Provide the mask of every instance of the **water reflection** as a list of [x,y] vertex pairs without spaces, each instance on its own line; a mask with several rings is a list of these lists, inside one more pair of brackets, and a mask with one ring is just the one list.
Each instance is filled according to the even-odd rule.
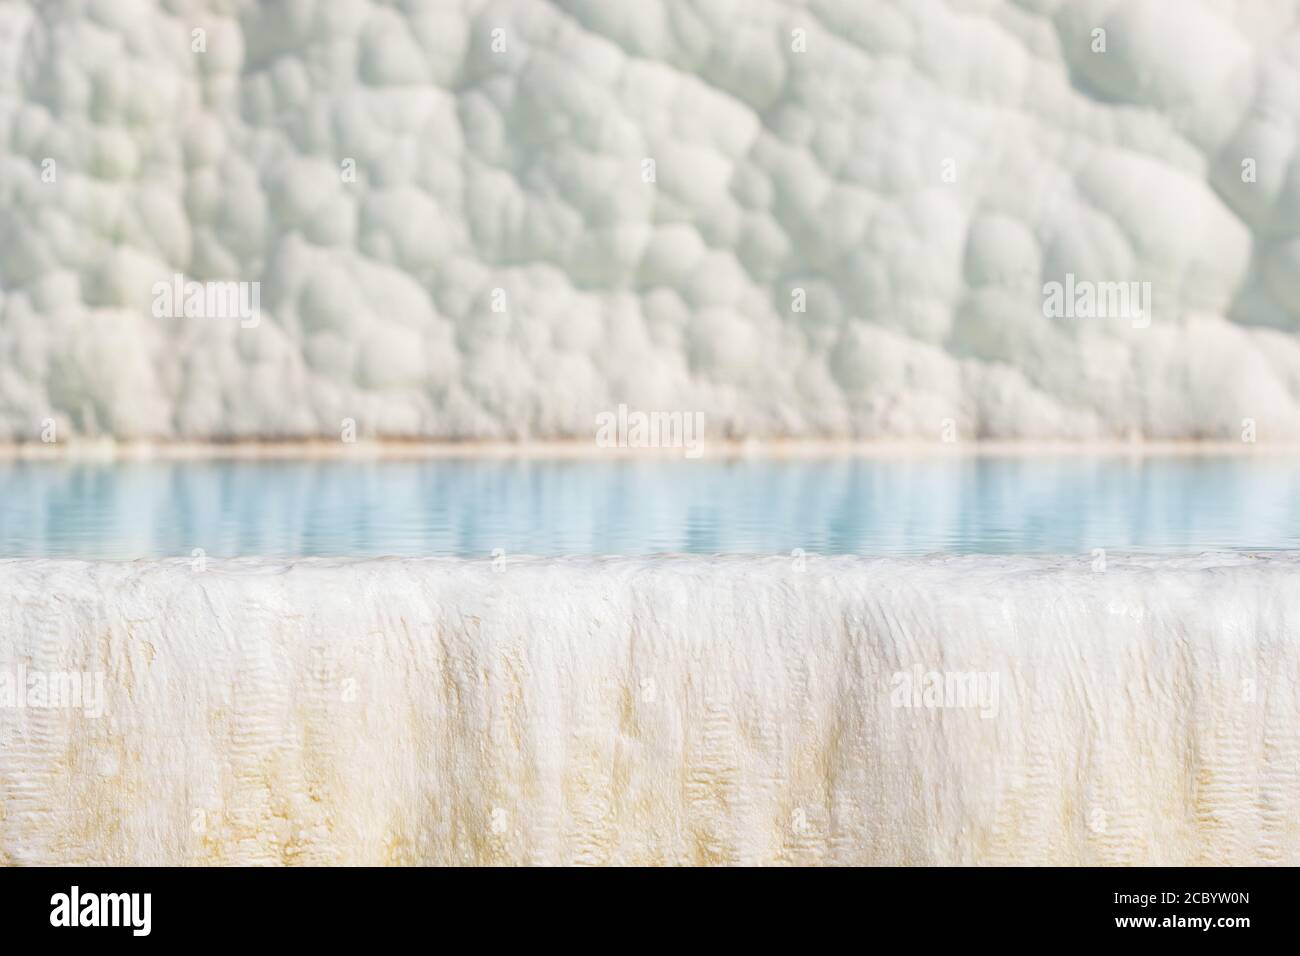
[[972,552],[1179,551],[1300,548],[1300,459],[1191,457],[1063,457],[748,461],[238,461],[0,464],[0,557],[69,556],[88,558],[183,556],[200,547],[210,555],[489,555],[496,547],[515,554],[771,553],[793,551],[887,555]]

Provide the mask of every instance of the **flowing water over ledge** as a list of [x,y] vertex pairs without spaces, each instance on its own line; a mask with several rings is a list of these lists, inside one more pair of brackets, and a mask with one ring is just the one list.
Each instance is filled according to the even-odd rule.
[[1300,549],[1300,456],[1004,456],[719,460],[609,458],[568,460],[548,459],[19,461],[0,462],[0,557],[157,558],[189,555],[196,547],[214,556],[454,556],[696,553],[807,553],[909,556],[933,553],[1089,553],[1095,550],[1166,553],[1222,549]]
[[960,556],[919,559],[727,557],[209,561],[201,572],[189,561],[0,560],[0,673],[87,674],[95,705],[0,707],[0,864],[911,864],[1200,865],[1300,863],[1300,680],[1300,553],[1114,558],[1100,574],[1088,557]]

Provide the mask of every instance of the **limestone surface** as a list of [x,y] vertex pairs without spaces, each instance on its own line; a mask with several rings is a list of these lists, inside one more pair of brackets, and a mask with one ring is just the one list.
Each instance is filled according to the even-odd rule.
[[[1248,418],[1260,440],[1300,438],[1300,24],[1295,1],[1169,0],[393,0],[0,0],[0,441],[37,441],[52,422],[59,436],[173,440],[336,437],[348,419],[362,438],[591,438],[594,416],[615,406],[703,411],[714,437],[933,438],[946,428],[965,438],[1238,438]],[[259,321],[160,309],[158,283],[256,283]],[[1071,277],[1104,297],[1133,285],[1150,293],[1142,314],[1047,315],[1045,287]]]
[[[300,561],[0,562],[0,781],[0,864],[929,864],[1248,865],[1300,863],[1300,641],[1300,554],[1111,558],[1101,572],[1086,558],[727,558]],[[4,697],[16,674],[45,679],[43,699]],[[52,696],[82,674],[82,697]]]

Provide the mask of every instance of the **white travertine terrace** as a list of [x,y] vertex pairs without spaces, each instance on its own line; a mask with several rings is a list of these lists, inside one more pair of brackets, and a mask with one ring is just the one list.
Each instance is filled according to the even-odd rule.
[[[747,438],[932,444],[943,432],[998,441],[1239,440],[1247,418],[1263,444],[1300,440],[1300,8],[1298,0],[275,0],[0,0],[0,443],[34,454],[159,447],[173,453],[235,439],[335,446],[345,419],[366,439],[474,440],[515,454],[520,439],[591,442],[596,414],[619,407],[704,413],[707,438],[744,448]],[[1300,864],[1300,554],[1149,559],[949,558],[918,560],[739,558],[300,561],[0,562],[0,863],[815,863]],[[258,284],[258,320],[156,316],[156,289],[174,279]],[[1142,321],[1045,315],[1046,284],[1149,283],[1153,301]],[[894,674],[996,677],[997,708],[894,706]],[[102,676],[106,713],[12,702],[15,675]]]
[[[348,417],[363,436],[447,439],[590,438],[594,414],[617,405],[703,411],[716,437],[933,438],[949,418],[962,435],[992,438],[1237,438],[1244,417],[1256,420],[1260,438],[1300,438],[1300,22],[1295,1],[817,0],[514,0],[507,2],[320,0],[0,0],[0,441],[37,441],[48,418],[63,436],[169,440],[336,437]],[[174,276],[261,283],[261,324],[154,317],[153,286]],[[1091,282],[1151,282],[1152,323],[1045,317],[1042,286],[1070,274]]]
[[[0,863],[273,864],[277,863],[1300,864],[1300,652],[1292,628],[1300,617],[1299,554],[1111,560],[1103,573],[1084,559],[966,557],[912,560],[742,558],[303,561],[289,566],[257,561],[115,563],[0,561],[0,670],[103,674],[103,716],[74,709],[0,708]],[[898,707],[896,673],[996,677],[997,697],[951,696]]]

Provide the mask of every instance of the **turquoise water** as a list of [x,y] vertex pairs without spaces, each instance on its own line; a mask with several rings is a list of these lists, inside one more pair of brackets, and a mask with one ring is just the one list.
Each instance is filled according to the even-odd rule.
[[1300,459],[1227,457],[1061,457],[941,458],[937,459],[516,461],[472,460],[131,462],[98,464],[12,462],[0,465],[0,557],[59,556],[120,559],[190,555],[198,547],[211,556],[397,555],[489,556],[498,549],[509,554],[788,553],[792,551],[894,555],[1033,552],[1088,553],[1095,549],[1156,552],[1300,548]]

